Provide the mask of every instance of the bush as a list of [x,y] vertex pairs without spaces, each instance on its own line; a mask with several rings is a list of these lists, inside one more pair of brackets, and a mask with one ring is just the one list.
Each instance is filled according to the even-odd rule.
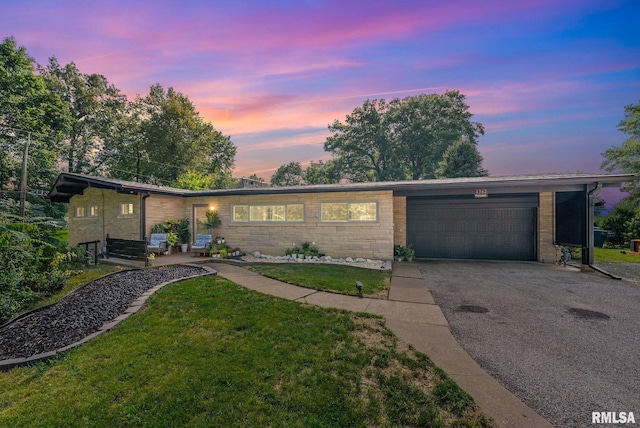
[[70,264],[77,260],[77,250],[72,250],[57,238],[57,232],[61,226],[50,218],[34,218],[27,220],[23,220],[17,216],[0,213],[0,265],[3,269],[0,273],[0,323],[7,321],[18,312],[29,306],[39,298],[52,294],[62,289],[66,281]]

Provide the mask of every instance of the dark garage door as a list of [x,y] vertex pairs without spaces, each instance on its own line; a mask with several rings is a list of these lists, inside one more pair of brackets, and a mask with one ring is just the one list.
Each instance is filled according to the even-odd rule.
[[445,258],[507,260],[536,260],[536,224],[538,199],[536,194],[525,196],[506,196],[481,199],[440,198],[436,199],[407,198],[407,243],[413,246],[417,258]]

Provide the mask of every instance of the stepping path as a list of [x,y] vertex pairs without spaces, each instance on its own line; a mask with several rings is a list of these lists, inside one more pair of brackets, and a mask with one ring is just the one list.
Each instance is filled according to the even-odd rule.
[[441,310],[435,303],[418,267],[409,263],[396,263],[393,267],[388,300],[357,297],[312,290],[271,279],[238,266],[220,263],[214,266],[219,275],[249,289],[295,301],[299,301],[324,307],[336,308],[357,312],[366,312],[383,316],[386,320],[386,326],[400,339],[424,353],[472,396],[482,411],[493,418],[499,426],[531,428],[542,427],[553,427],[550,423],[524,404],[489,375],[468,355],[451,334],[446,320]]

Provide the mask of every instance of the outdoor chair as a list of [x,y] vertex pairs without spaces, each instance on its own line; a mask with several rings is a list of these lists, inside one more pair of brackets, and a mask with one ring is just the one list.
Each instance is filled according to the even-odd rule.
[[167,234],[163,233],[153,233],[150,238],[149,243],[147,247],[148,252],[152,253],[163,254],[167,251],[167,247],[166,243],[167,239]]
[[196,254],[201,255],[206,255],[210,248],[212,241],[212,234],[196,234],[196,242],[192,245],[190,250],[191,256],[195,256]]

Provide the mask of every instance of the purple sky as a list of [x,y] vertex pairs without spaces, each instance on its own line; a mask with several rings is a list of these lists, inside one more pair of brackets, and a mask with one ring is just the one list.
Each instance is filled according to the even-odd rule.
[[487,133],[479,140],[479,149],[492,176],[574,171],[600,172],[601,152],[624,141],[626,136],[616,129],[625,105],[640,102],[640,2],[611,0],[500,0],[430,1],[426,0],[274,1],[74,1],[4,0],[0,6],[0,37],[13,36],[38,63],[45,64],[49,56],[56,56],[61,64],[74,61],[83,73],[101,73],[131,98],[146,94],[153,83],[171,86],[190,97],[203,117],[235,142],[238,148],[234,176],[257,174],[268,180],[277,166],[294,160],[306,165],[308,161],[330,158],[323,149],[328,124],[341,120],[366,99],[403,97],[423,93],[441,93],[449,89],[464,92],[475,120],[484,124]]

